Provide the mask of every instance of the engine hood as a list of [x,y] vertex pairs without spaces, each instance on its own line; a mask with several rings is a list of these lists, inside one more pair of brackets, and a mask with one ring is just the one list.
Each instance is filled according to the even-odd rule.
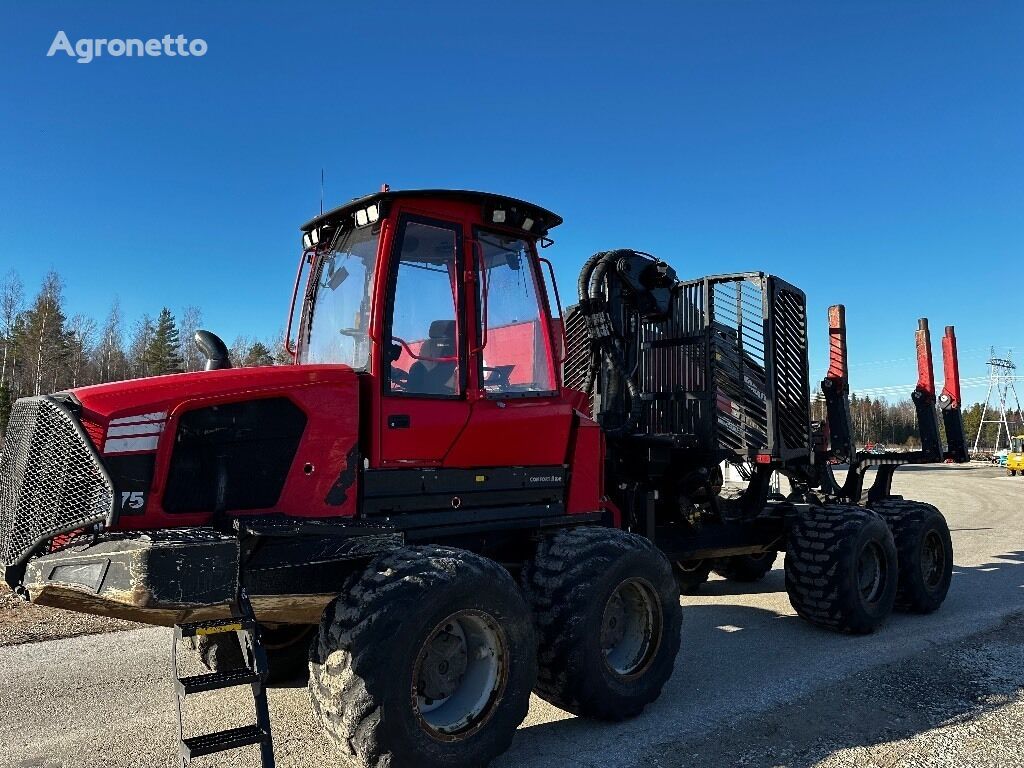
[[275,392],[325,384],[353,382],[357,374],[347,365],[297,365],[231,369],[167,375],[76,388],[70,391],[81,404],[83,421],[105,426],[110,420],[157,412],[169,415],[183,404],[206,400],[244,399],[248,396],[259,397]]
[[161,528],[207,524],[215,510],[235,514],[281,514],[304,517],[349,516],[355,513],[356,475],[359,463],[359,377],[350,367],[337,365],[298,365],[288,366],[230,369],[155,377],[72,389],[78,418],[112,479],[119,529]]

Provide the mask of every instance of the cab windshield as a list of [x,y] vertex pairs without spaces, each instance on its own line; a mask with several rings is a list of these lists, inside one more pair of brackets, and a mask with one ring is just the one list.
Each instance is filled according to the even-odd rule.
[[318,256],[310,285],[308,317],[299,356],[300,363],[323,363],[348,365],[357,370],[367,370],[369,362],[369,339],[368,334],[378,238],[377,226],[345,229],[336,238],[330,250]]
[[1020,453],[1024,452],[1024,436],[1019,436],[1012,439],[1011,451],[1015,453]]

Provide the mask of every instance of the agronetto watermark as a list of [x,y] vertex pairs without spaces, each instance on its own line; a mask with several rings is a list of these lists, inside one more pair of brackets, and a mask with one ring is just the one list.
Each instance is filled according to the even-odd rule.
[[207,53],[208,47],[207,42],[201,38],[188,39],[183,35],[172,36],[168,34],[160,38],[152,38],[145,40],[137,38],[80,38],[73,43],[62,29],[56,35],[47,53],[48,58],[63,54],[74,59],[80,64],[87,64],[100,57],[106,56],[118,58],[123,57],[202,57]]

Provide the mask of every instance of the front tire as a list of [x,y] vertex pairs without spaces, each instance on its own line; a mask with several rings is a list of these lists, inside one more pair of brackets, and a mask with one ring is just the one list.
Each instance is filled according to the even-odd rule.
[[893,534],[898,555],[899,573],[896,607],[907,612],[926,614],[936,611],[946,598],[951,582],[953,562],[953,552],[950,531],[943,515],[932,505],[915,501],[891,499],[873,504],[872,508],[885,519]]
[[860,634],[872,633],[891,614],[897,590],[897,554],[892,534],[883,519],[870,509],[844,505],[827,505],[820,507],[812,507],[795,518],[789,533],[785,567],[786,587],[792,604],[798,615],[811,623],[839,631]]
[[523,571],[524,588],[533,611],[539,643],[539,672],[535,692],[550,703],[578,715],[616,721],[638,715],[646,705],[655,700],[671,675],[679,647],[682,615],[671,564],[647,539],[615,529],[591,527],[562,530],[540,541],[533,561]]
[[347,581],[341,594],[325,611],[317,638],[311,650],[309,691],[313,711],[328,735],[356,765],[367,768],[414,765],[429,768],[458,765],[484,766],[507,749],[528,709],[530,690],[536,677],[535,640],[527,608],[511,576],[498,564],[466,551],[434,546],[402,548],[378,557]]

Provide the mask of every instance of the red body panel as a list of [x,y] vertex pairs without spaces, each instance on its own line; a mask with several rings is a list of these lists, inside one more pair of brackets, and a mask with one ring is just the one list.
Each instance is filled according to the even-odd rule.
[[[318,365],[234,369],[165,376],[86,387],[73,391],[82,404],[82,419],[93,441],[105,434],[112,419],[128,425],[140,423],[132,417],[145,417],[160,437],[156,447],[155,471],[144,516],[123,517],[119,528],[148,529],[205,524],[209,519],[209,513],[168,514],[162,507],[162,495],[173,449],[178,419],[187,411],[216,404],[285,396],[307,415],[306,426],[277,504],[272,510],[248,510],[245,514],[277,512],[300,517],[353,516],[356,512],[356,485],[341,506],[330,506],[324,503],[329,491],[347,465],[350,452],[357,444],[359,417],[357,374],[345,366]],[[101,453],[108,451],[106,440],[96,443]],[[152,420],[163,414],[163,422]]]
[[[464,399],[443,400],[413,397],[385,397],[378,400],[381,417],[379,421],[381,425],[379,443],[381,453],[378,465],[383,468],[409,466],[439,466],[445,464],[445,457],[470,419],[471,405]],[[393,427],[394,419],[401,419],[409,426]]]
[[454,467],[499,466],[549,466],[569,463],[569,442],[574,419],[572,407],[558,399],[552,398],[535,399],[479,400],[473,405],[471,418],[445,458],[444,465]]
[[572,469],[568,491],[567,510],[569,514],[580,514],[606,508],[612,512],[614,527],[620,527],[620,511],[604,499],[604,477],[605,445],[603,432],[598,424],[588,418],[577,415],[571,448],[572,454],[570,460]]

